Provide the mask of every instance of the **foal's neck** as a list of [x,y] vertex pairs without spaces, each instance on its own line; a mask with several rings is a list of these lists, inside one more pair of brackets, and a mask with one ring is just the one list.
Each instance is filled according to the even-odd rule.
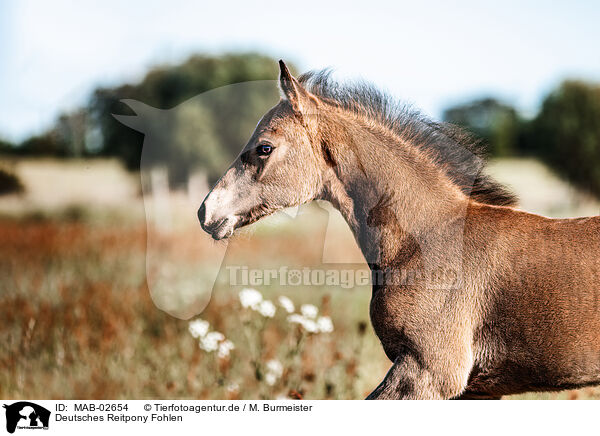
[[408,262],[419,249],[420,241],[433,230],[461,216],[468,201],[466,196],[426,154],[382,126],[360,117],[338,113],[333,113],[323,119],[321,141],[328,150],[331,167],[325,176],[322,198],[331,202],[342,214],[350,226],[370,268],[387,268]]

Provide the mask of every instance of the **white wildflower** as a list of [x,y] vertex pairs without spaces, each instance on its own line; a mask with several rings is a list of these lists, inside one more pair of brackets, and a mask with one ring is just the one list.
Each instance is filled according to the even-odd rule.
[[317,321],[317,326],[319,331],[325,333],[329,333],[333,332],[334,328],[331,318],[327,316],[321,316]]
[[190,322],[188,326],[188,329],[193,338],[197,338],[205,336],[208,332],[209,328],[209,324],[206,320],[197,319]]
[[283,373],[283,366],[278,360],[274,359],[270,360],[266,363],[266,369],[265,380],[268,385],[273,386],[282,375]]
[[205,351],[210,352],[216,351],[219,347],[219,342],[223,341],[225,338],[223,334],[219,332],[213,331],[215,332],[208,332],[205,336],[200,338],[199,347]]
[[309,304],[305,304],[300,307],[302,315],[306,318],[313,319],[317,317],[318,313],[318,309],[316,306]]
[[292,323],[301,324],[303,323],[305,319],[302,315],[298,314],[292,314],[288,316],[288,322]]
[[216,341],[219,342],[225,339],[225,336],[221,333],[217,331],[214,331],[207,334],[206,337]]
[[285,296],[279,296],[278,301],[281,306],[289,313],[291,314],[295,311],[295,307],[291,299]]
[[305,319],[303,324],[302,325],[305,330],[311,333],[317,333],[319,332],[319,328],[317,324],[314,320],[306,319]]
[[216,351],[218,348],[218,342],[213,341],[215,340],[209,340],[205,338],[207,337],[202,337],[199,342],[199,347],[203,350],[210,353],[211,352]]
[[256,310],[263,299],[262,294],[258,291],[254,289],[250,288],[243,288],[239,294],[239,298],[241,303],[244,308],[251,308]]
[[275,315],[276,309],[275,305],[270,301],[269,300],[265,300],[260,303],[260,304],[258,308],[258,312],[263,316],[266,317],[271,318]]
[[231,393],[238,392],[240,388],[239,384],[235,382],[231,382],[227,387],[227,391]]
[[282,375],[283,371],[283,367],[280,361],[276,360],[277,359],[272,359],[267,362],[266,365],[268,371],[273,373],[277,375],[279,377]]
[[233,343],[229,340],[226,339],[221,342],[218,346],[217,354],[219,358],[224,358],[228,357],[230,353],[235,347]]
[[273,386],[277,381],[277,377],[273,374],[271,373],[267,373],[265,376],[265,381],[269,386]]
[[312,333],[319,333],[319,328],[317,324],[314,320],[308,319],[303,316],[299,314],[293,314],[288,316],[288,322],[293,323],[300,324],[305,331]]

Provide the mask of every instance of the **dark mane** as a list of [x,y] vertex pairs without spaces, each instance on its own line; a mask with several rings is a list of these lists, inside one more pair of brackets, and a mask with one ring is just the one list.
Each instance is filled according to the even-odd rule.
[[408,106],[400,104],[388,95],[369,84],[362,82],[347,84],[340,84],[332,80],[329,70],[309,72],[300,76],[298,80],[313,94],[328,102],[374,119],[408,142],[426,151],[464,193],[478,202],[495,205],[515,205],[518,199],[504,187],[483,172],[485,165],[485,149],[481,141],[457,126],[433,121]]

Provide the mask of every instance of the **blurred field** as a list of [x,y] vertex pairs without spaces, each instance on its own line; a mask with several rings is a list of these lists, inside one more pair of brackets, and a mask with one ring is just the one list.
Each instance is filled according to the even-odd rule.
[[[230,287],[220,280],[206,309],[199,316],[236,345],[229,357],[202,350],[188,330],[188,320],[175,318],[156,307],[167,303],[147,285],[146,249],[150,249],[194,276],[219,247],[183,224],[149,239],[138,177],[125,172],[113,161],[66,163],[50,161],[5,162],[25,183],[25,194],[0,197],[0,344],[0,398],[276,398],[281,397],[326,398],[363,398],[381,379],[390,365],[368,323],[369,287],[347,289],[329,286],[304,288],[256,287],[265,297],[276,303],[279,295],[287,295],[297,307],[308,302],[317,306],[321,315],[330,316],[335,329],[330,333],[308,333],[286,319],[287,313],[279,305],[273,318],[266,317],[254,310],[242,308],[237,294],[242,287]],[[308,209],[296,221],[275,217],[244,232],[227,250],[226,262],[237,264],[244,262],[261,267],[322,265],[323,226],[315,225],[322,217],[322,209]],[[523,208],[553,216],[600,214],[599,202],[574,191],[534,160],[495,161],[490,170],[499,179],[510,184],[521,195]],[[357,254],[350,232],[336,217],[327,239],[335,241],[323,256],[356,258]],[[600,397],[600,388],[547,394],[529,394],[513,398],[576,399]],[[193,300],[182,299],[184,303],[170,308],[181,317],[196,313]],[[273,378],[272,360],[281,362],[281,371]],[[196,286],[208,288],[212,285],[199,280]],[[178,283],[173,283],[173,292],[178,292]]]

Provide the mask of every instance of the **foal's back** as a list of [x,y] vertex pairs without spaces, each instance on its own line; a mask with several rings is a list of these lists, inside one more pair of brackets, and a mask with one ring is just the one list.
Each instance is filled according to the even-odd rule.
[[493,274],[485,286],[488,301],[482,323],[476,333],[476,352],[475,367],[470,385],[484,391],[492,389],[497,395],[536,390],[549,390],[570,388],[600,383],[600,217],[568,219],[550,219],[509,208],[475,205],[470,210],[467,228],[467,240],[479,241],[480,251],[477,256],[491,267]]

